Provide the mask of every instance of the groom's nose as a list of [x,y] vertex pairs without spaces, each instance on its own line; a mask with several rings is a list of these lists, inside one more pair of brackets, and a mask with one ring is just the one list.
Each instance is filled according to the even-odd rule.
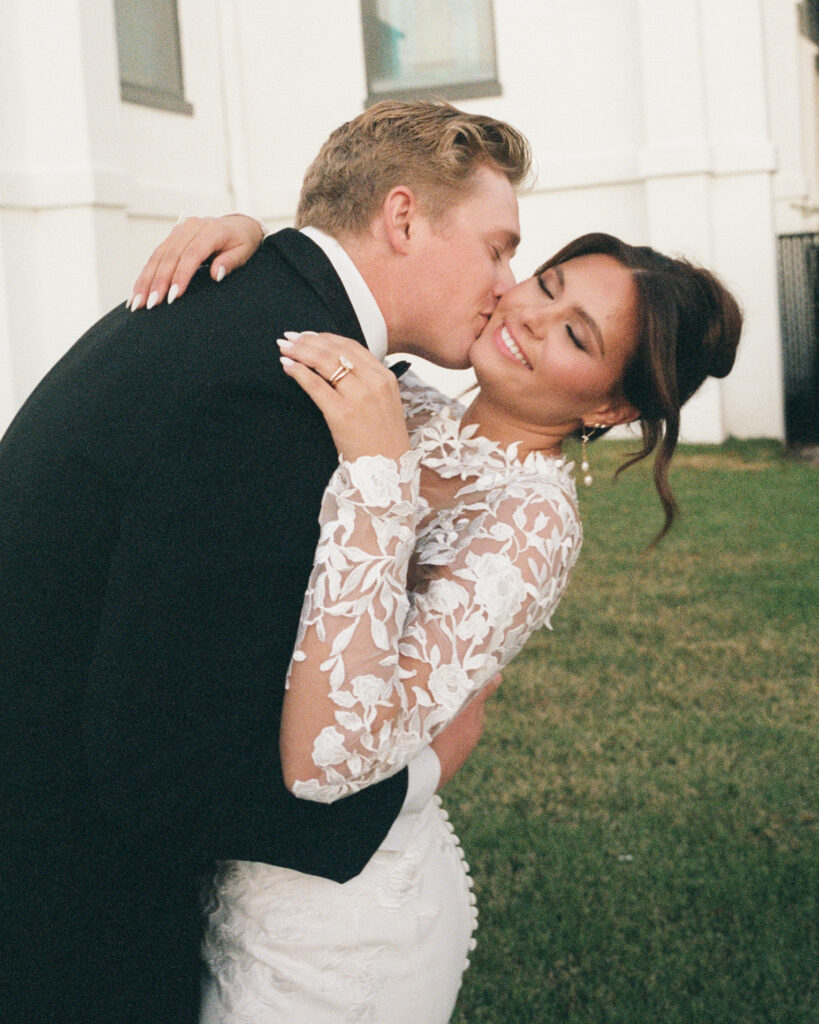
[[515,285],[516,281],[509,260],[503,260],[500,265],[495,284],[494,290],[493,290],[496,300],[500,298],[503,294]]

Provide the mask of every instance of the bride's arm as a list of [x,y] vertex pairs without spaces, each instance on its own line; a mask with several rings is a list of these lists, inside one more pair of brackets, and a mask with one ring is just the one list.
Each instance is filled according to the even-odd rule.
[[169,304],[184,293],[194,274],[207,259],[214,257],[210,269],[210,276],[217,281],[246,262],[258,248],[265,234],[263,226],[251,217],[239,213],[220,217],[190,217],[180,221],[166,238],[157,246],[135,282],[128,305],[132,312],[144,307],[151,308],[164,300],[167,294]]
[[466,539],[446,565],[436,565],[422,587],[407,592],[409,479],[385,460],[360,460],[342,467],[325,497],[322,534],[306,598],[284,706],[280,742],[286,783],[296,795],[330,802],[397,772],[442,730],[495,673],[517,654],[533,629],[546,623],[564,590],[578,544],[566,503],[527,502],[526,494],[511,493],[499,504],[497,519]]
[[[446,564],[430,566],[422,586],[407,590],[407,567],[414,548],[419,469],[417,454],[404,452],[398,459],[369,454],[343,462],[326,491],[321,514],[322,531],[303,611],[284,704],[280,742],[285,780],[296,795],[330,802],[397,772],[456,716],[458,712],[521,647],[532,630],[547,621],[562,593],[579,546],[579,529],[572,507],[556,486],[552,495],[512,486],[496,508],[493,520],[483,514],[481,529],[468,532],[458,549],[446,548]],[[318,393],[324,385],[320,379],[310,382]]]

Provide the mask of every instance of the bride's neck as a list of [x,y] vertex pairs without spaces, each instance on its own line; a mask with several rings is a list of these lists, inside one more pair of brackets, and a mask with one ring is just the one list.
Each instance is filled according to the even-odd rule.
[[537,451],[550,456],[560,456],[562,441],[571,432],[571,428],[564,425],[554,426],[534,425],[522,422],[512,414],[481,401],[480,392],[468,407],[462,419],[462,426],[477,425],[479,434],[505,447],[514,443],[518,444],[518,457],[522,459],[532,452]]

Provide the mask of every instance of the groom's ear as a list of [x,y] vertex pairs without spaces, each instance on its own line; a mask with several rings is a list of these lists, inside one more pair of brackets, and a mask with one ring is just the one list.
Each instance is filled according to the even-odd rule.
[[404,185],[397,185],[390,190],[384,200],[381,211],[382,221],[387,239],[390,245],[397,253],[406,254],[412,241],[419,211],[417,199],[412,189]]

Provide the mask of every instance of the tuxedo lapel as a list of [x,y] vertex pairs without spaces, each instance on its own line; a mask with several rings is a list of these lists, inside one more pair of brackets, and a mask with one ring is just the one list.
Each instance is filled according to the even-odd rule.
[[321,248],[301,232],[291,228],[286,228],[265,239],[264,244],[271,246],[292,269],[308,282],[318,299],[331,315],[337,325],[337,333],[352,338],[366,345],[363,332],[348,296],[334,268]]

